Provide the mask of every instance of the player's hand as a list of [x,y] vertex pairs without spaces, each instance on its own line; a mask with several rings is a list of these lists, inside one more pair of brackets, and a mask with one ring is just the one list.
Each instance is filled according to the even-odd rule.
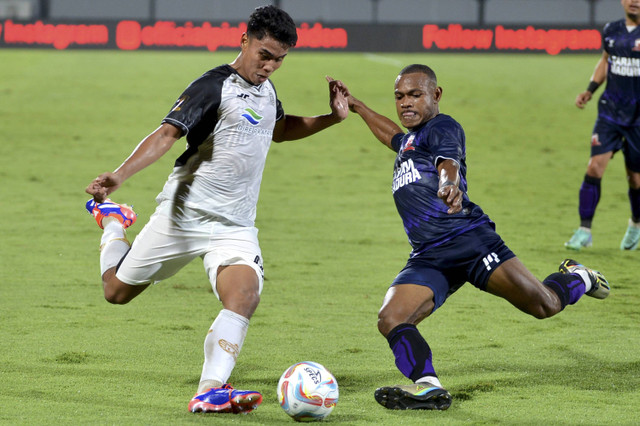
[[437,193],[437,196],[444,201],[444,202],[449,208],[447,212],[449,214],[454,214],[460,212],[462,209],[462,199],[463,193],[458,186],[452,184],[440,187]]
[[339,121],[342,121],[347,118],[349,111],[349,104],[346,97],[349,96],[348,90],[340,80],[334,80],[331,76],[326,76],[326,80],[329,82],[330,98],[330,106],[332,111],[332,115]]
[[338,80],[333,80],[331,77],[327,76],[327,79],[330,83],[334,81],[336,82],[336,87],[342,92],[345,97],[347,101],[349,110],[356,113],[355,105],[361,102],[351,94],[348,88],[342,81]]
[[588,91],[585,91],[577,95],[575,102],[575,104],[578,108],[583,109],[586,105],[592,98],[592,93]]
[[111,172],[107,172],[100,175],[89,184],[85,190],[85,192],[93,196],[94,200],[98,203],[104,202],[112,192],[119,188],[122,182],[119,176]]

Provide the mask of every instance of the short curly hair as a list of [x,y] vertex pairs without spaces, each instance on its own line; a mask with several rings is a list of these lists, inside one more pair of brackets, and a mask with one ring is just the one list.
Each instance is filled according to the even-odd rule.
[[269,36],[286,46],[293,47],[296,45],[298,37],[295,23],[288,13],[277,7],[272,5],[257,7],[249,18],[247,25],[247,34],[261,41],[265,36]]

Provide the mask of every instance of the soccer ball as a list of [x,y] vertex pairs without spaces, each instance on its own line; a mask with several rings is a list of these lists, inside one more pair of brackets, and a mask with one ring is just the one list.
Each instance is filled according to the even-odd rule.
[[277,391],[278,399],[283,410],[296,421],[312,421],[321,420],[328,416],[337,404],[339,395],[338,384],[334,376],[323,366],[315,362],[305,361],[291,366],[283,373],[279,381]]

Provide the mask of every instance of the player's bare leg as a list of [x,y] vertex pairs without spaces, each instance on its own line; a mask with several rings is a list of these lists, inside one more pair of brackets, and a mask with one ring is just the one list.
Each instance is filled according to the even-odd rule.
[[116,275],[116,268],[114,267],[106,271],[102,276],[104,295],[105,299],[110,303],[115,304],[125,304],[129,302],[145,290],[150,284],[134,285],[129,285],[119,280]]
[[563,310],[567,305],[575,303],[585,294],[602,299],[607,297],[609,293],[609,286],[603,275],[572,260],[567,259],[560,265],[559,272],[551,274],[541,282],[515,257],[505,262],[496,269],[490,277],[487,287],[489,293],[502,297],[522,311],[540,319],[548,318]]
[[522,263],[518,258],[511,258],[499,266],[491,275],[487,287],[487,292],[503,298],[522,311],[531,315],[539,319],[550,317],[561,311],[562,305],[558,295],[540,282]]

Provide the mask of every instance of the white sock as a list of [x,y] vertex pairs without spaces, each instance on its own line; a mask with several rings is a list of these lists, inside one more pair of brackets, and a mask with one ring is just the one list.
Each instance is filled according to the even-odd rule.
[[126,238],[124,229],[120,223],[114,218],[104,218],[103,223],[104,231],[101,240],[100,266],[102,275],[109,269],[117,266],[120,261],[130,248],[130,243]]
[[[237,357],[242,347],[247,331],[249,323],[248,319],[227,309],[223,309],[214,321],[204,342],[204,363],[200,382],[211,381],[216,381],[222,383],[226,383],[232,371],[235,366]],[[203,390],[199,388],[199,393]]]
[[426,376],[424,377],[419,379],[414,383],[419,384],[421,384],[428,383],[435,386],[442,388],[442,386],[438,378],[434,376]]
[[592,284],[588,274],[586,270],[576,270],[576,271],[572,273],[579,275],[583,281],[585,285],[585,293],[591,290]]

